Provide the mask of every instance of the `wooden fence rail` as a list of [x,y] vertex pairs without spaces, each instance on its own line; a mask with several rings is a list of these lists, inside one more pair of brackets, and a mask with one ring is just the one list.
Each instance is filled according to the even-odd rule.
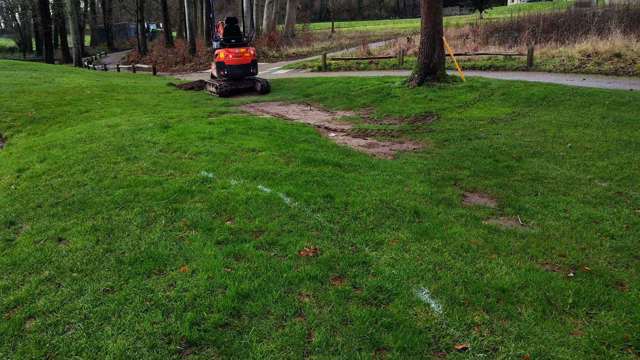
[[[328,58],[326,53],[322,54],[321,59],[321,66],[324,72],[328,70],[328,61],[366,61],[375,60],[398,59],[399,65],[404,65],[404,59],[406,55],[406,51],[401,48],[396,55],[380,56],[356,57],[334,57]],[[527,53],[507,52],[468,52],[454,53],[454,57],[464,57],[487,56],[519,57],[527,57],[527,68],[531,69],[534,64],[534,46],[528,46]]]

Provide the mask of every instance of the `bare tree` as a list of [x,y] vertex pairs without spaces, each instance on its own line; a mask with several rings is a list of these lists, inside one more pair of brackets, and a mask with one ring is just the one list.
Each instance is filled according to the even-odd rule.
[[275,15],[276,9],[276,0],[265,0],[265,3],[263,15],[263,24],[262,28],[263,34],[268,34],[274,32],[276,29],[276,13]]
[[71,63],[72,59],[67,38],[68,34],[66,22],[66,17],[64,8],[64,4],[63,0],[53,0],[53,9],[54,27],[59,38],[59,47],[61,51],[62,59],[62,63]]
[[69,24],[71,35],[73,47],[73,62],[74,66],[78,67],[82,67],[83,44],[84,40],[80,32],[80,5],[79,0],[66,0],[67,8],[67,12],[69,20]]
[[167,0],[161,0],[161,5],[163,24],[163,28],[165,44],[165,47],[172,48],[174,45],[172,30],[168,5]]
[[97,17],[96,0],[88,0],[89,16],[90,38],[90,46],[94,47],[97,46]]
[[136,8],[137,40],[137,44],[138,50],[141,55],[145,55],[148,53],[147,30],[145,19],[145,0],[136,0]]
[[285,19],[284,34],[285,38],[291,39],[295,37],[295,31],[297,16],[298,0],[287,0],[286,9]]
[[184,0],[185,18],[185,24],[186,34],[189,45],[189,52],[192,56],[196,54],[196,29],[194,25],[195,11],[195,0]]
[[42,43],[44,60],[47,63],[51,64],[55,63],[53,41],[52,27],[51,14],[49,4],[49,0],[38,0],[38,7],[39,29],[40,34]]
[[113,5],[112,0],[101,0],[101,4],[103,21],[103,27],[107,44],[107,48],[111,51],[115,50],[115,47],[113,35]]
[[442,10],[443,6],[442,0],[421,0],[421,32],[417,63],[416,67],[413,72],[408,81],[409,85],[413,87],[422,85],[427,81],[441,81],[446,77],[445,66],[445,59],[443,39],[443,14]]

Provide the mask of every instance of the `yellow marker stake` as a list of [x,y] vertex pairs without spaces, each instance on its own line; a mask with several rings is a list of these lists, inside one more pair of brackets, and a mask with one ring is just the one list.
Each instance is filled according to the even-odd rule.
[[446,40],[446,39],[443,35],[443,38],[444,44],[452,59],[460,76],[464,83],[465,80],[465,76],[464,73],[458,63],[451,48]]

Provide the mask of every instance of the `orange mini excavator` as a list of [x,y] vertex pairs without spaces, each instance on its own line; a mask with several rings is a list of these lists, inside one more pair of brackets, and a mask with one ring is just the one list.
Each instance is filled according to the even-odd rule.
[[[268,94],[271,89],[270,83],[266,80],[258,77],[258,63],[256,49],[250,46],[244,32],[240,30],[237,17],[227,17],[224,22],[215,23],[215,16],[212,10],[210,23],[215,24],[213,34],[214,61],[211,66],[211,80],[207,81],[206,90],[213,95],[225,97],[248,91],[254,91],[260,94]],[[212,9],[214,0],[210,0]]]

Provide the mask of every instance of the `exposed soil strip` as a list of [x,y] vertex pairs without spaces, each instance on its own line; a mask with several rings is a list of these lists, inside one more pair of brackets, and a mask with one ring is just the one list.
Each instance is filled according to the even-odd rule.
[[244,105],[239,108],[255,115],[269,115],[314,126],[322,134],[335,142],[381,158],[392,159],[398,151],[413,151],[423,148],[420,143],[409,141],[385,141],[373,139],[368,137],[375,132],[381,131],[378,135],[395,135],[395,133],[375,129],[370,132],[366,130],[354,129],[353,125],[339,121],[340,117],[357,115],[356,113],[344,111],[340,112],[330,112],[316,108],[312,106],[303,104],[291,104],[279,102],[269,102],[265,103],[257,103]]
[[484,224],[493,225],[501,228],[508,229],[522,230],[527,229],[527,226],[523,223],[517,218],[503,217],[494,218],[488,219],[483,222]]
[[491,208],[497,208],[497,200],[485,193],[477,192],[463,192],[463,206],[483,206]]

